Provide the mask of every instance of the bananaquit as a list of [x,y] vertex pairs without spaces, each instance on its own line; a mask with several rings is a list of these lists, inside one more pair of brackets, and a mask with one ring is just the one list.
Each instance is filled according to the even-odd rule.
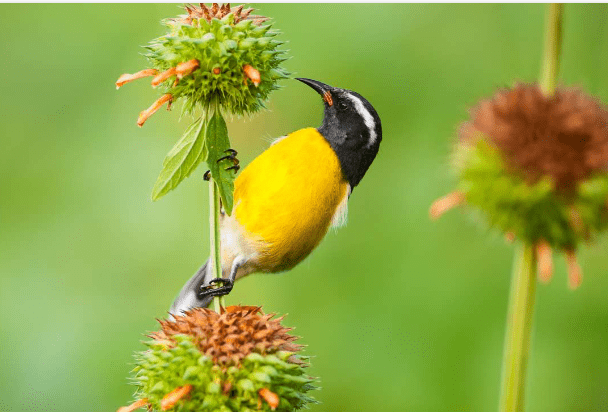
[[[233,216],[221,215],[221,260],[223,279],[214,279],[207,261],[184,286],[168,312],[178,314],[195,307],[207,307],[213,296],[228,294],[235,280],[255,272],[274,273],[291,269],[309,255],[324,237],[330,226],[337,227],[345,224],[348,200],[354,187],[358,185],[377,154],[382,137],[381,122],[377,113],[370,103],[356,92],[327,85],[311,79],[297,78],[321,95],[324,102],[324,118],[320,128],[304,128],[278,139],[242,171],[235,181]],[[223,285],[213,288],[217,282]]]

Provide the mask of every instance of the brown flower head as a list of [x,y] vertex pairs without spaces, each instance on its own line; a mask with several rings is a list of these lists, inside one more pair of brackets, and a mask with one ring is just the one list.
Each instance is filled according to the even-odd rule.
[[605,173],[608,168],[608,111],[598,100],[574,88],[558,88],[553,96],[545,97],[537,84],[517,84],[514,88],[500,90],[491,99],[482,100],[471,112],[471,119],[462,125],[459,135],[461,140],[468,141],[478,138],[481,134],[500,149],[508,166],[523,175],[527,181],[534,183],[545,176],[551,176],[558,191],[571,192],[576,189],[576,185],[596,172]]
[[131,411],[146,406],[148,410],[177,411],[291,411],[303,408],[310,403],[317,402],[306,394],[317,387],[313,384],[316,380],[306,374],[308,358],[295,353],[303,347],[292,342],[298,338],[289,334],[290,329],[280,325],[281,318],[274,318],[274,314],[263,314],[260,307],[232,306],[225,309],[219,314],[207,309],[200,308],[194,309],[170,321],[160,321],[161,330],[150,335],[153,341],[146,343],[150,349],[138,354],[133,378],[138,387],[136,394],[137,401],[120,411]]
[[545,96],[537,84],[516,84],[513,88],[500,90],[488,99],[481,100],[471,111],[471,118],[460,126],[454,158],[459,180],[458,189],[436,201],[430,209],[431,218],[436,218],[457,205],[465,204],[482,213],[491,227],[499,228],[510,241],[516,237],[536,246],[540,279],[548,282],[553,272],[552,250],[557,249],[565,252],[571,287],[576,288],[581,282],[581,272],[575,257],[575,250],[580,242],[589,241],[593,235],[608,227],[608,109],[596,99],[575,88],[558,88],[552,96]]
[[234,25],[244,20],[252,20],[254,24],[259,26],[270,18],[258,15],[251,15],[253,8],[244,9],[244,5],[242,5],[231,7],[229,3],[225,3],[220,6],[218,3],[213,3],[212,6],[207,6],[203,3],[200,3],[199,6],[189,4],[184,6],[188,14],[186,15],[182,15],[177,18],[168,20],[181,24],[186,24],[191,25],[194,19],[204,19],[210,23],[215,18],[220,20],[230,13],[234,13]]
[[162,329],[149,336],[158,342],[165,342],[172,348],[176,344],[174,337],[178,335],[189,335],[201,353],[207,355],[215,364],[239,364],[241,360],[253,352],[264,354],[280,351],[295,352],[301,350],[302,346],[293,343],[298,337],[288,334],[292,329],[281,326],[282,317],[272,319],[277,314],[262,314],[261,307],[249,306],[228,306],[222,314],[205,308],[196,308],[181,316],[174,316],[175,320],[159,320]]

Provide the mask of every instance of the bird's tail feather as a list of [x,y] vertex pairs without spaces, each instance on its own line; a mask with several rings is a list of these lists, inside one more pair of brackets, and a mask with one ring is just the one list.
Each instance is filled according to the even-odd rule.
[[182,288],[177,297],[170,308],[169,313],[175,315],[180,315],[185,311],[198,307],[207,307],[213,298],[211,297],[200,298],[198,293],[203,285],[204,285],[211,279],[211,274],[208,274],[209,260],[207,260],[197,271]]

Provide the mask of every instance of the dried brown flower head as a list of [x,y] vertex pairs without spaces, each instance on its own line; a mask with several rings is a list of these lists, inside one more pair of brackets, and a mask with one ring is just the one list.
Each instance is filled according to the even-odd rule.
[[575,88],[558,88],[553,96],[548,97],[544,95],[537,84],[518,84],[513,88],[498,91],[492,98],[481,101],[471,112],[471,120],[463,124],[460,130],[460,139],[465,141],[478,138],[480,132],[500,149],[508,166],[513,169],[522,173],[527,181],[534,183],[544,176],[551,176],[558,191],[571,192],[581,180],[588,178],[595,172],[606,172],[608,168],[608,110],[596,99]]
[[306,373],[309,357],[295,353],[303,347],[292,342],[298,338],[289,334],[290,328],[282,327],[280,323],[282,317],[274,319],[275,314],[263,314],[260,307],[242,306],[232,306],[222,310],[220,314],[201,308],[194,309],[170,321],[161,321],[161,330],[150,335],[153,340],[145,343],[149,349],[137,353],[133,379],[138,388],[135,395],[136,402],[119,410],[130,411],[146,406],[149,411],[295,411],[317,401],[307,394],[316,388],[315,379]]
[[270,352],[281,351],[297,352],[303,347],[292,342],[299,337],[288,334],[292,329],[284,327],[280,324],[283,317],[272,319],[277,314],[265,314],[261,312],[261,307],[249,306],[228,306],[221,315],[207,308],[196,308],[181,316],[175,316],[175,321],[159,320],[162,330],[149,335],[158,342],[165,342],[171,347],[177,343],[172,339],[176,335],[183,334],[192,337],[194,343],[201,352],[213,360],[217,364],[239,364],[241,360],[253,352],[264,355]]
[[251,8],[244,9],[244,5],[242,5],[231,7],[229,3],[225,3],[220,6],[218,3],[214,3],[209,7],[202,3],[198,6],[189,4],[184,6],[188,14],[186,15],[182,15],[175,19],[169,19],[172,21],[183,24],[192,24],[193,19],[199,19],[203,18],[209,22],[214,18],[219,19],[220,20],[230,13],[233,13],[235,17],[234,24],[237,24],[244,20],[251,20],[258,26],[270,19],[264,16],[254,15],[249,14],[255,9]]
[[457,189],[436,201],[430,209],[431,218],[437,218],[455,206],[462,205],[473,207],[484,215],[490,225],[504,232],[506,238],[512,241],[517,237],[536,247],[539,278],[544,281],[549,281],[553,273],[552,250],[562,250],[566,258],[570,287],[575,288],[581,283],[582,274],[574,253],[580,243],[590,241],[595,235],[608,228],[608,108],[597,99],[575,88],[558,88],[552,96],[545,96],[537,84],[516,84],[513,88],[499,90],[491,98],[482,100],[471,110],[471,118],[460,126],[454,158],[459,180]]

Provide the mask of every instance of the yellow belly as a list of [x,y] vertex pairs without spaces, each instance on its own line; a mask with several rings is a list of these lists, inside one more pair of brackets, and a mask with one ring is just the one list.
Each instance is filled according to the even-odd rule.
[[348,186],[340,168],[339,160],[325,139],[313,127],[294,132],[270,147],[245,168],[235,181],[235,218],[251,237],[260,241],[261,254],[256,261],[259,271],[274,272],[290,269],[307,256],[317,245],[325,235],[338,206],[347,193]]

